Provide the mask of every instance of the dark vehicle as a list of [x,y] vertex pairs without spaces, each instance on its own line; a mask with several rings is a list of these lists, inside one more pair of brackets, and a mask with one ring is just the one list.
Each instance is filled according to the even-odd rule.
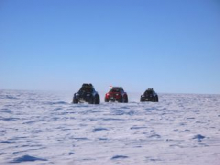
[[99,104],[100,102],[99,94],[98,93],[95,89],[92,84],[83,84],[82,86],[77,93],[74,94],[73,101],[74,104],[85,102],[88,102],[90,104]]
[[105,102],[114,101],[122,102],[127,103],[128,103],[128,97],[127,93],[122,89],[124,88],[118,87],[112,87],[108,93],[106,93],[105,98]]
[[143,94],[141,97],[140,101],[142,102],[145,101],[149,101],[158,102],[158,96],[156,92],[155,92],[153,88],[148,88]]

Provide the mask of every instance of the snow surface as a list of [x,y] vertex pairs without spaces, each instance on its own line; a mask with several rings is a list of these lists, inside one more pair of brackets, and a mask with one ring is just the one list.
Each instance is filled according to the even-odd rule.
[[0,90],[0,164],[13,164],[17,163],[30,165],[35,164],[42,164],[91,165],[108,165],[115,164],[126,165],[141,164],[158,165],[220,165],[220,95],[173,94],[159,94],[159,103],[148,102],[140,103],[139,96],[130,94],[130,103],[103,103],[104,98],[102,94],[101,105],[76,104],[78,105],[71,104],[72,94],[32,91],[6,90]]

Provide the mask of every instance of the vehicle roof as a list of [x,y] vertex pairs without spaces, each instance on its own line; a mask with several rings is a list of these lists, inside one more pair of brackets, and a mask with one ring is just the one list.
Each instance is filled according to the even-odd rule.
[[110,89],[124,89],[121,87],[113,87]]
[[84,83],[82,86],[82,88],[94,88],[92,84],[88,83]]
[[145,90],[147,91],[154,91],[154,88],[149,88],[147,89]]

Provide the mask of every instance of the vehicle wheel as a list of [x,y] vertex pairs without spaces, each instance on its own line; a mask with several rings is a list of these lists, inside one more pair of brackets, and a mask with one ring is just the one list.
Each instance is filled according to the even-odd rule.
[[128,103],[128,96],[126,94],[124,101],[124,103]]
[[73,103],[76,104],[78,103],[78,101],[74,96],[73,101]]
[[109,102],[109,100],[105,98],[105,102]]
[[89,104],[93,104],[95,99],[94,99],[92,96],[88,102]]
[[158,96],[156,96],[155,102],[156,102],[160,101],[158,100]]
[[96,95],[94,100],[94,104],[99,104],[100,102],[99,95]]

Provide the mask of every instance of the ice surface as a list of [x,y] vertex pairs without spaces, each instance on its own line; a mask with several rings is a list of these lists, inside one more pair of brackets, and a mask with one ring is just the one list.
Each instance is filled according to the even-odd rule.
[[72,98],[72,94],[32,91],[6,90],[0,90],[0,164],[37,164],[41,165],[45,164],[90,165],[111,165],[115,164],[126,165],[135,164],[142,165],[146,164],[151,165],[220,165],[220,95],[173,94],[159,94],[159,98],[160,102],[156,103],[150,102],[139,103],[139,95],[129,94],[129,103],[103,103],[104,95],[101,96],[101,105],[77,104],[71,104]]

